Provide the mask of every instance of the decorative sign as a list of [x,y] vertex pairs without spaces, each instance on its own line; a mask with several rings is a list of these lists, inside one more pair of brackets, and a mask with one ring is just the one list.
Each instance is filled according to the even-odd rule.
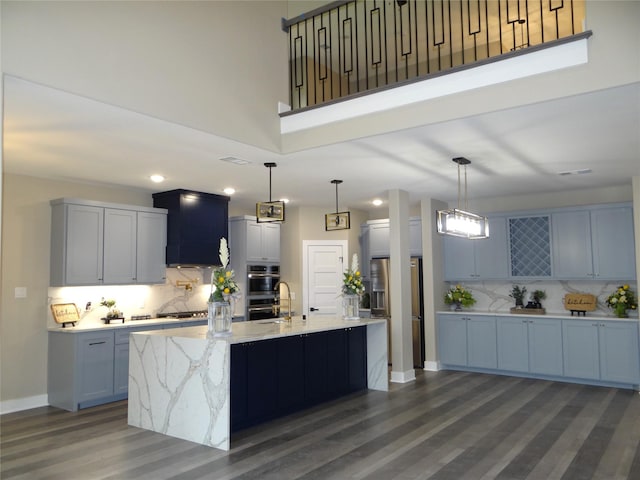
[[54,319],[56,323],[66,325],[64,324],[70,323],[74,324],[75,322],[79,321],[80,317],[78,309],[76,305],[72,303],[67,303],[65,304],[52,304],[51,309]]
[[592,311],[596,310],[597,300],[595,296],[591,294],[571,293],[567,293],[564,298],[564,304],[565,310],[580,312]]

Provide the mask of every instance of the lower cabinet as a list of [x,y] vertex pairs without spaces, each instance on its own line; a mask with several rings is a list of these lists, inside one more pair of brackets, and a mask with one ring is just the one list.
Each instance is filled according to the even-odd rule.
[[528,319],[520,317],[496,317],[497,330],[498,368],[502,370],[550,375],[563,375],[562,321],[556,319]]
[[[72,411],[128,398],[129,336],[131,332],[182,327],[183,323],[171,323],[121,328],[116,328],[84,332],[49,332],[48,373],[48,395],[50,405]],[[202,320],[195,322],[187,322],[184,326],[203,324]]]
[[484,369],[493,373],[521,374],[531,376],[604,385],[620,384],[634,388],[640,388],[640,354],[639,325],[637,321],[554,318],[527,318],[523,316],[438,314],[438,349],[440,362],[444,368],[462,369]]
[[351,328],[231,345],[231,430],[235,431],[333,399],[351,392],[367,388],[366,359],[366,326]]
[[563,320],[563,336],[565,375],[569,377],[624,383],[640,383],[640,358],[638,340],[638,326],[637,322],[621,321],[595,321]]
[[471,316],[461,315],[439,315],[438,320],[438,343],[440,355],[440,362],[445,365],[484,368],[496,368],[497,364],[496,333],[496,324],[494,316],[475,315]]

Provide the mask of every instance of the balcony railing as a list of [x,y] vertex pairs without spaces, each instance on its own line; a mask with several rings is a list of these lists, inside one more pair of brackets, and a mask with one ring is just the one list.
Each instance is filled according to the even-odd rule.
[[354,0],[332,2],[325,7],[283,22],[283,28],[289,35],[290,103],[293,110],[314,106],[360,93],[420,79],[458,67],[492,59],[506,54],[578,34],[584,31],[585,5],[584,0]]

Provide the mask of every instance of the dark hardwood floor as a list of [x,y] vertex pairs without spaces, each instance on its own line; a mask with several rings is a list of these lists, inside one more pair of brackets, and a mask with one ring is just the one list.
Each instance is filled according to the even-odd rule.
[[225,452],[128,426],[126,401],[70,413],[49,406],[1,416],[0,471],[2,479],[401,479],[536,479],[640,479],[640,395],[634,391],[508,377],[456,372],[417,372],[418,381],[404,385],[392,384],[390,393],[367,391],[238,433],[232,439],[232,450]]

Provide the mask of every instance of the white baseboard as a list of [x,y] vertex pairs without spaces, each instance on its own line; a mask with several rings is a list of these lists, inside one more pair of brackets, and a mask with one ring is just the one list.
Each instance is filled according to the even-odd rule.
[[425,361],[424,364],[424,370],[427,371],[438,371],[440,370],[439,366],[439,362],[431,361]]
[[9,400],[0,402],[0,414],[5,414],[49,405],[48,396],[47,394]]
[[415,371],[412,369],[404,372],[392,371],[391,374],[390,381],[394,383],[407,383],[413,381],[416,379],[415,375]]

